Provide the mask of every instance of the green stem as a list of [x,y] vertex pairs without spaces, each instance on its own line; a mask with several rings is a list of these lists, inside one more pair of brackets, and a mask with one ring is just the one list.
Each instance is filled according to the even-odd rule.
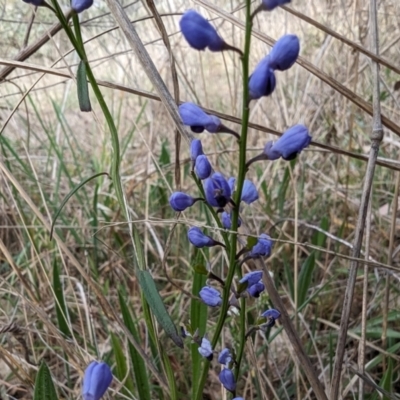
[[[232,226],[231,230],[235,232],[230,235],[229,268],[223,295],[223,301],[215,332],[211,343],[214,350],[218,343],[227,314],[229,306],[229,298],[231,286],[235,272],[236,266],[237,233],[241,195],[246,172],[246,155],[247,139],[249,116],[249,98],[248,89],[249,67],[249,60],[251,37],[251,0],[246,0],[246,19],[245,42],[244,53],[242,59],[243,83],[242,125],[241,134],[239,142],[239,170],[237,182],[237,188],[234,201],[237,206],[233,209],[232,216]],[[195,400],[201,400],[208,373],[209,362],[205,362],[203,368],[199,384],[198,385]],[[245,339],[244,327],[241,322],[241,329],[243,329],[241,336],[241,343],[240,347],[243,347]],[[245,322],[245,310],[243,306],[241,313],[241,321]]]

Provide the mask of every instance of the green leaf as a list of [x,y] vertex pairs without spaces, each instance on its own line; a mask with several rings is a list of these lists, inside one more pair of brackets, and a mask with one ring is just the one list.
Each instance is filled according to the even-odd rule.
[[258,240],[258,238],[257,237],[249,236],[247,239],[246,247],[249,251],[250,250],[257,244]]
[[73,188],[67,195],[63,200],[60,206],[57,210],[53,218],[52,225],[51,223],[50,237],[50,241],[52,238],[55,223],[57,219],[63,208],[70,198],[83,186],[91,180],[98,177],[102,175],[105,175],[110,176],[105,172],[101,172],[89,177],[85,179]]
[[36,376],[34,394],[33,400],[57,400],[58,398],[53,381],[52,380],[50,371],[44,361],[42,361],[38,372]]
[[192,268],[195,273],[202,275],[208,275],[208,273],[207,269],[204,264],[194,264],[193,266],[192,264]]
[[315,267],[315,255],[313,251],[307,258],[302,267],[299,275],[298,284],[298,306],[302,305],[306,299],[307,294],[311,283],[312,277],[313,272]]
[[89,91],[87,78],[86,73],[86,66],[85,62],[81,60],[78,67],[77,74],[77,86],[78,100],[81,112],[89,112],[92,110],[89,95]]
[[[138,399],[150,399],[151,397],[148,375],[144,361],[131,343],[128,343],[129,350],[132,364],[132,368],[134,373],[138,394]],[[121,292],[119,290],[119,299],[121,311],[125,326],[126,326],[136,340],[140,339],[137,331],[136,326],[129,311],[128,306]]]
[[57,300],[55,303],[56,309],[56,313],[59,327],[61,332],[67,337],[71,337],[71,334],[67,319],[66,318],[67,312],[66,305],[64,297],[63,289],[61,283],[58,265],[57,266],[57,261],[54,261],[53,270],[53,288],[55,296]]
[[125,355],[121,345],[120,341],[116,335],[111,331],[111,341],[114,355],[116,364],[116,369],[115,374],[120,381],[125,383],[122,391],[128,398],[134,394],[134,385],[131,377],[128,373],[128,369]]
[[179,335],[176,327],[170,316],[167,311],[157,288],[155,284],[154,280],[149,271],[145,270],[138,270],[137,273],[139,284],[142,290],[146,300],[150,308],[158,321],[167,334],[177,346],[183,348],[183,340]]

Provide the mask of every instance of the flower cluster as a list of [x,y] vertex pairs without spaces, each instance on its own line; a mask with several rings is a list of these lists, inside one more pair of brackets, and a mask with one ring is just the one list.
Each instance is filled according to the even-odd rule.
[[[229,308],[244,312],[244,306],[250,298],[259,298],[265,290],[263,279],[264,271],[252,268],[249,260],[270,257],[274,242],[268,234],[262,233],[256,237],[245,237],[241,227],[244,223],[241,217],[244,205],[250,206],[260,198],[255,184],[244,176],[253,162],[264,160],[274,161],[279,159],[292,160],[311,143],[311,137],[307,128],[303,125],[294,125],[285,131],[277,141],[265,143],[262,153],[249,160],[240,168],[238,177],[228,177],[215,169],[205,153],[200,139],[193,139],[190,148],[190,157],[192,164],[192,175],[202,195],[198,197],[182,192],[174,192],[170,198],[170,204],[173,210],[180,212],[187,210],[201,200],[212,212],[221,231],[222,240],[215,234],[210,234],[198,226],[190,227],[187,232],[188,241],[197,248],[212,247],[218,246],[228,253],[226,258],[230,260],[228,276],[225,280],[209,269],[203,271],[208,277],[207,283],[199,292],[200,301],[210,307],[220,309],[223,321]],[[248,91],[245,97],[249,102],[272,94],[276,86],[276,71],[285,71],[293,66],[300,54],[300,41],[296,35],[288,34],[280,38],[265,57],[260,60],[253,72],[248,78]],[[210,22],[194,10],[188,10],[180,20],[181,31],[188,44],[196,50],[209,50],[213,52],[232,50],[244,56],[242,52],[227,44]],[[229,133],[238,139],[242,156],[246,150],[246,138],[242,138],[240,134],[225,125],[218,116],[191,102],[184,102],[179,107],[179,112],[184,125],[188,126],[192,132],[199,134],[206,132],[213,134]],[[243,399],[235,396],[237,384],[235,376],[240,368],[240,361],[236,361],[234,355],[227,347],[219,353],[218,361],[220,365],[219,380],[224,388],[232,393],[236,400]],[[269,309],[262,312],[256,324],[249,332],[271,329],[282,314],[277,310]],[[198,344],[198,350],[201,355],[211,361],[214,350],[207,337],[199,337],[195,334],[191,335],[193,341]],[[251,15],[251,20],[260,11],[265,10],[270,11],[277,7],[290,2],[290,0],[264,0]],[[237,272],[238,278],[235,283],[233,272]],[[218,343],[218,334],[212,343]],[[243,271],[245,265],[247,270]]]

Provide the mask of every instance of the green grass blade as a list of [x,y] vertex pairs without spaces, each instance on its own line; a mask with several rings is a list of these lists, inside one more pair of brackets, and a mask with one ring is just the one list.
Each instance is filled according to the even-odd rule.
[[114,371],[116,376],[120,381],[124,383],[124,385],[121,391],[128,397],[132,396],[134,392],[134,383],[130,375],[128,375],[128,368],[126,358],[119,339],[112,331],[111,334],[111,342],[115,359],[116,365],[116,370]]
[[52,380],[51,374],[49,369],[44,361],[42,361],[38,372],[36,376],[34,393],[33,400],[57,400],[58,398],[53,381]]
[[77,90],[79,106],[82,112],[90,112],[92,109],[90,101],[88,84],[86,76],[86,63],[81,60],[78,67],[77,74]]
[[[148,375],[144,361],[131,343],[128,343],[129,351],[136,383],[138,394],[138,399],[150,399],[151,397]],[[124,323],[127,328],[131,333],[136,340],[140,339],[134,322],[130,313],[125,299],[120,290],[118,296],[122,315]]]
[[60,331],[67,337],[71,337],[71,334],[67,319],[66,318],[67,312],[63,289],[62,287],[58,265],[55,259],[53,266],[53,288],[55,296],[57,301],[55,302],[57,319]]
[[94,179],[102,175],[106,175],[109,176],[107,172],[102,172],[91,176],[87,178],[82,181],[71,190],[63,200],[60,206],[57,210],[53,218],[52,225],[51,223],[50,240],[52,239],[52,238],[54,227],[56,221],[63,208],[68,201],[80,188],[93,179]]
[[298,305],[301,306],[306,299],[307,294],[312,280],[312,276],[315,266],[315,255],[313,251],[307,258],[303,264],[299,275],[298,286]]

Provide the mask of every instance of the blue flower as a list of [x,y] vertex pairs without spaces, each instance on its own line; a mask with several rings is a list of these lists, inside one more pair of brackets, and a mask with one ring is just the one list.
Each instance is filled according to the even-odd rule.
[[214,173],[205,181],[204,185],[206,200],[211,206],[216,207],[222,208],[230,201],[231,193],[230,187],[227,181],[221,173]]
[[71,7],[76,13],[80,13],[85,10],[91,7],[93,3],[93,0],[71,0]]
[[235,186],[236,180],[236,178],[232,177],[231,176],[228,180],[228,183],[232,194],[233,194]]
[[206,247],[210,247],[218,245],[221,245],[221,243],[206,235],[202,232],[200,228],[196,227],[191,227],[188,231],[187,235],[189,240],[195,247],[199,248]]
[[213,26],[202,16],[194,10],[187,10],[180,20],[180,25],[182,33],[190,46],[198,50],[204,50],[208,47],[212,51],[221,51],[225,48],[225,43],[221,37],[218,34]]
[[244,400],[244,398],[242,397],[235,397],[235,398],[231,400]]
[[198,156],[203,155],[203,150],[201,141],[198,139],[193,139],[190,144],[190,157],[193,162],[195,162]]
[[107,389],[110,385],[113,378],[112,373],[108,365],[103,362],[99,363],[93,360],[89,365],[85,371],[83,383],[82,394],[84,400],[99,400],[105,393]]
[[266,325],[267,327],[271,327],[275,325],[275,321],[280,318],[281,314],[278,310],[274,309],[270,309],[268,310],[267,310],[261,314],[264,317],[268,319],[268,323]]
[[273,70],[277,70],[284,71],[290,68],[296,61],[298,57],[300,50],[300,46],[299,39],[296,35],[288,34],[283,36],[276,42],[271,51],[268,57],[269,66]]
[[211,287],[207,286],[206,286],[201,289],[199,293],[200,297],[205,304],[211,307],[221,306],[222,300],[221,295],[219,291]]
[[267,143],[264,149],[264,153],[268,160],[275,160],[281,157],[285,160],[290,160],[294,159],[297,155],[299,153],[310,144],[312,138],[311,137],[307,128],[303,125],[295,125],[283,133],[283,134],[275,143],[271,142]]
[[265,234],[261,234],[256,245],[252,248],[248,255],[251,258],[266,257],[270,256],[273,244],[270,237],[269,236]]
[[248,288],[254,285],[259,282],[262,278],[263,271],[253,271],[251,272],[244,275],[244,276],[239,282],[243,284],[243,283],[247,282],[247,288]]
[[262,0],[262,5],[264,10],[270,11],[279,6],[288,3],[290,3],[291,0]]
[[199,155],[196,160],[195,165],[195,170],[198,177],[202,180],[207,179],[210,175],[212,171],[212,168],[210,163],[208,159],[205,155]]
[[22,1],[28,4],[31,4],[35,6],[40,6],[44,5],[44,0],[24,0]]
[[185,102],[179,106],[179,112],[181,117],[184,124],[190,126],[191,130],[195,133],[201,133],[206,130],[212,133],[220,132],[219,131],[221,127],[221,122],[218,117],[211,115],[206,114],[201,108],[194,104],[189,102]]
[[219,375],[219,379],[222,384],[225,388],[226,389],[231,392],[234,392],[236,388],[236,384],[233,372],[230,369],[226,368],[221,371]]
[[246,179],[244,182],[242,190],[241,199],[243,201],[248,204],[250,204],[255,201],[259,198],[258,192],[254,184],[250,181]]
[[[232,214],[228,213],[225,211],[224,211],[221,216],[222,224],[223,225],[225,229],[231,229],[232,223]],[[238,220],[238,227],[240,227],[242,222],[240,218]]]
[[218,357],[218,362],[226,366],[232,361],[232,356],[230,351],[228,348],[224,348],[220,353]]
[[210,361],[212,360],[213,356],[213,352],[211,344],[209,340],[203,337],[201,343],[200,347],[198,349],[200,355],[206,358]]
[[260,295],[265,289],[265,287],[261,280],[260,281],[250,287],[247,288],[247,293],[248,291],[249,295],[255,298],[258,298]]
[[264,96],[269,96],[274,90],[276,85],[276,81],[274,72],[271,68],[269,64],[269,56],[263,58],[256,67],[252,75],[250,76],[248,85],[249,87],[249,93],[250,99],[258,99]]
[[182,192],[175,192],[170,196],[169,201],[170,205],[172,209],[178,212],[184,211],[186,209],[192,206],[196,201],[200,200],[200,198],[194,198],[187,194]]

